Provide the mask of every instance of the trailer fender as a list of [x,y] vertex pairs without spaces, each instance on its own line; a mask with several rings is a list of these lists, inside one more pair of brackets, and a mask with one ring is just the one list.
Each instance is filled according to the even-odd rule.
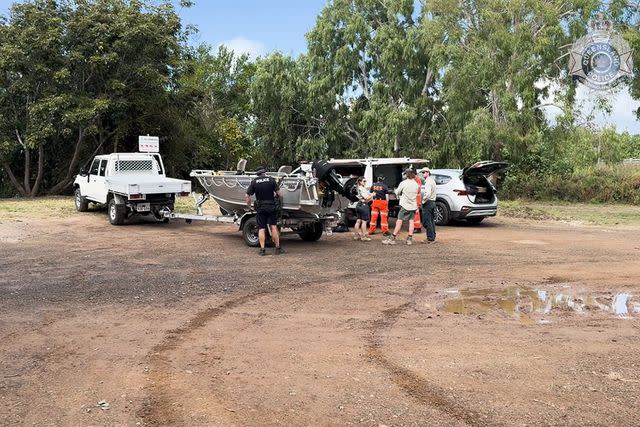
[[236,220],[236,222],[239,226],[239,231],[243,231],[244,224],[248,219],[253,217],[257,214],[254,212],[246,212],[240,217]]

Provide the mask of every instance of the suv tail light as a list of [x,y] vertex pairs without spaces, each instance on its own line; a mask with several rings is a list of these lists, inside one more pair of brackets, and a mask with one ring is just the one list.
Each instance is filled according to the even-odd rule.
[[141,200],[145,199],[145,198],[144,194],[130,194],[129,197],[130,200]]
[[190,194],[190,192],[186,192],[185,191],[178,193],[179,196],[184,197],[189,196]]
[[456,195],[464,196],[469,194],[466,190],[454,189],[454,193],[458,194]]

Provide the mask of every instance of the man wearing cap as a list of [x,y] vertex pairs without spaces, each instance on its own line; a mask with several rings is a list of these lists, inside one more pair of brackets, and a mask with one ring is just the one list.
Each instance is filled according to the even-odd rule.
[[424,193],[422,199],[422,217],[425,224],[426,238],[425,243],[431,243],[435,242],[436,235],[435,226],[436,189],[436,184],[434,179],[431,175],[429,168],[426,167],[419,170],[418,172],[421,173],[425,181],[424,188]]
[[410,246],[413,242],[414,223],[415,213],[418,208],[416,201],[421,188],[415,179],[415,172],[411,169],[407,169],[403,174],[407,177],[400,184],[395,191],[396,194],[399,198],[400,211],[399,212],[393,234],[387,240],[383,240],[382,244],[388,244],[392,245],[396,244],[396,239],[397,235],[401,229],[403,221],[409,221],[409,230],[406,244]]
[[256,172],[257,177],[252,180],[247,190],[245,198],[247,205],[251,206],[251,196],[255,194],[256,202],[256,219],[259,232],[260,256],[265,256],[266,227],[270,225],[271,235],[276,246],[275,251],[276,255],[284,253],[280,246],[279,235],[277,227],[277,205],[276,197],[281,197],[278,185],[274,178],[266,175],[267,170],[267,166],[260,166]]

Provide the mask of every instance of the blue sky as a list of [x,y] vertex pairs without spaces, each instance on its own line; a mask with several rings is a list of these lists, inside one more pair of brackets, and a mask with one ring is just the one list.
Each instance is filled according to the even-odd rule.
[[223,44],[253,53],[264,54],[277,50],[283,53],[295,56],[306,51],[306,41],[304,35],[313,27],[316,17],[325,5],[327,0],[275,0],[213,1],[196,0],[196,5],[187,9],[178,9],[185,23],[194,24],[201,30],[197,41],[205,42],[215,47]]
[[[316,17],[326,4],[327,0],[196,0],[192,8],[177,8],[178,12],[185,25],[190,24],[199,27],[199,33],[193,40],[193,44],[206,43],[216,48],[223,44],[239,53],[248,53],[254,57],[276,51],[295,56],[306,51],[306,40],[304,36],[314,25]],[[640,106],[640,102],[631,99],[628,91],[623,90],[610,98],[613,109],[611,115],[596,114],[595,121],[598,126],[614,123],[619,131],[627,130],[640,135],[640,123],[635,118],[632,111]],[[578,96],[586,105],[584,109],[589,110],[591,95],[584,89]],[[6,15],[13,1],[7,0],[0,0],[0,15]],[[557,112],[552,107],[546,111],[552,121]]]
[[[304,34],[313,28],[316,17],[326,4],[326,0],[195,0],[193,8],[181,8],[177,5],[177,10],[185,25],[192,24],[199,28],[199,34],[194,39],[194,43],[208,43],[216,49],[221,43],[254,54],[266,54],[276,50],[295,56],[306,51],[306,42]],[[0,14],[6,15],[13,0],[0,0]],[[173,3],[178,4],[177,0]]]

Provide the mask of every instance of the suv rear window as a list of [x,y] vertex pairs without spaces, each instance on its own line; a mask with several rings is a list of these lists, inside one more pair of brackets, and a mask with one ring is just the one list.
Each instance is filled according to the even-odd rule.
[[434,174],[434,179],[436,183],[436,185],[443,185],[448,183],[448,182],[453,178],[447,175]]

